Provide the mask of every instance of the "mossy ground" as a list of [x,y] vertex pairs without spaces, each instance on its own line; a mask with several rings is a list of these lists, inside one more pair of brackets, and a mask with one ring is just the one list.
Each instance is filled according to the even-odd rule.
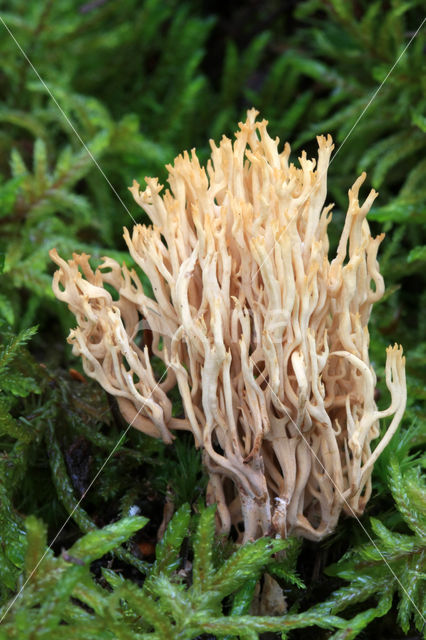
[[[426,204],[424,26],[385,81],[386,76],[424,19],[421,2],[339,1],[216,3],[193,0],[98,2],[12,0],[2,15],[0,50],[0,318],[0,576],[2,613],[46,549],[46,540],[53,548],[0,626],[0,638],[64,638],[64,623],[75,638],[234,638],[278,638],[287,630],[290,639],[363,637],[391,640],[422,637],[424,601],[426,492],[420,476],[425,459],[425,319]],[[168,448],[130,429],[83,500],[79,501],[126,428],[114,404],[97,385],[86,379],[65,341],[73,317],[53,298],[48,250],[55,246],[63,257],[82,249],[97,259],[105,254],[130,262],[122,238],[122,225],[132,226],[128,211],[139,221],[147,222],[132,202],[126,186],[148,174],[166,178],[164,166],[183,150],[196,146],[201,159],[208,157],[208,138],[230,135],[251,105],[269,120],[271,133],[291,142],[295,159],[302,148],[315,153],[315,134],[331,132],[339,152],[329,171],[329,201],[336,201],[332,246],[340,232],[349,187],[362,169],[368,172],[368,184],[381,192],[369,217],[374,231],[387,233],[379,255],[387,292],[371,318],[371,354],[378,376],[378,403],[388,404],[383,372],[386,345],[400,341],[407,357],[408,405],[402,426],[375,468],[373,496],[361,521],[383,555],[379,555],[358,522],[344,517],[332,537],[318,544],[290,541],[285,562],[278,568],[267,542],[236,553],[232,541],[214,540],[210,512],[202,506],[206,479],[190,439],[181,436]],[[255,579],[266,570],[276,574],[291,606],[287,623],[248,616]],[[113,186],[115,194],[4,26],[8,26]],[[156,535],[167,499],[181,509],[162,546],[156,546]],[[139,509],[140,519],[128,516],[133,505]],[[302,612],[310,627],[298,628]],[[196,586],[203,572],[207,575],[204,587]],[[175,414],[182,409],[176,396]]]

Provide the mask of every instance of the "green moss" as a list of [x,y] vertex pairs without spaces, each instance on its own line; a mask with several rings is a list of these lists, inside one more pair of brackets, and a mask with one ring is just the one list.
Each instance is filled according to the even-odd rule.
[[[276,0],[225,7],[197,0],[90,2],[12,0],[1,16],[47,85],[43,85],[2,23],[0,45],[0,374],[0,596],[4,612],[45,551],[45,557],[0,627],[0,638],[56,638],[68,628],[70,638],[257,637],[268,630],[293,639],[374,637],[424,632],[424,565],[425,491],[421,478],[424,451],[426,342],[425,337],[425,122],[424,39],[421,33],[409,43],[424,18],[420,0],[381,2],[308,0],[286,6]],[[359,172],[368,170],[367,184],[381,191],[369,218],[375,232],[387,232],[379,257],[387,288],[371,319],[371,353],[378,376],[379,405],[387,401],[383,375],[385,345],[401,341],[407,356],[408,405],[403,424],[375,468],[373,494],[361,523],[343,519],[332,537],[320,544],[263,540],[236,551],[233,542],[214,539],[213,510],[202,507],[206,480],[191,440],[179,433],[175,447],[167,447],[132,430],[127,431],[115,406],[95,384],[68,370],[78,366],[64,340],[73,319],[53,298],[48,250],[55,246],[63,257],[80,250],[91,254],[95,262],[106,254],[130,264],[121,227],[149,221],[131,199],[126,186],[151,174],[166,180],[164,165],[182,150],[196,146],[202,160],[208,156],[208,138],[230,135],[251,105],[259,109],[275,135],[292,143],[295,158],[303,147],[314,152],[316,134],[331,132],[337,146],[329,174],[329,200],[336,203],[331,233],[332,245],[340,234],[348,190]],[[250,616],[257,580],[266,570],[280,582],[288,601],[290,613],[280,619]],[[166,500],[178,509],[153,560],[138,551],[138,542],[154,547]],[[182,405],[175,388],[172,395],[174,416],[181,415]],[[136,509],[142,517],[128,517]]]

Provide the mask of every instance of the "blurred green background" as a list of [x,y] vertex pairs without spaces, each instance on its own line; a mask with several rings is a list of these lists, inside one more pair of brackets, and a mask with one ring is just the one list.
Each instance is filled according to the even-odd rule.
[[[333,249],[342,227],[349,188],[363,169],[368,173],[363,195],[373,186],[380,193],[368,218],[375,233],[387,232],[379,254],[387,292],[374,309],[371,324],[371,355],[379,377],[378,402],[388,406],[387,390],[382,379],[386,345],[401,342],[407,356],[408,404],[401,433],[376,467],[373,496],[363,521],[382,547],[386,544],[368,519],[371,515],[401,535],[412,536],[417,554],[425,550],[426,542],[400,509],[405,499],[424,524],[426,496],[419,479],[425,435],[426,178],[426,118],[425,27],[404,51],[424,18],[421,1],[314,0],[281,2],[277,0],[219,3],[210,1],[102,0],[10,0],[0,15],[0,385],[0,596],[5,603],[22,579],[27,542],[24,519],[32,514],[45,521],[50,542],[70,512],[73,516],[52,547],[57,551],[73,543],[79,535],[127,514],[134,503],[150,521],[143,535],[152,544],[166,497],[178,506],[202,500],[205,484],[200,459],[190,439],[180,438],[171,450],[132,431],[109,462],[81,507],[76,503],[118,439],[123,426],[115,407],[95,384],[79,379],[80,365],[71,355],[65,339],[74,317],[53,298],[48,250],[55,246],[62,257],[70,258],[73,251],[86,251],[96,259],[106,254],[131,264],[122,237],[122,226],[132,226],[131,217],[149,223],[126,190],[135,177],[141,183],[146,175],[167,179],[165,165],[184,149],[196,148],[202,162],[209,156],[208,140],[232,135],[247,109],[254,105],[269,122],[269,133],[291,143],[294,162],[301,150],[316,154],[316,135],[332,133],[338,154],[329,171],[329,201],[337,203],[330,231]],[[365,615],[351,635],[333,637],[355,637],[366,627],[377,638],[397,638],[422,631],[421,618],[382,562],[373,570],[372,591],[350,601],[354,615]],[[315,546],[305,541],[296,567],[309,587],[302,594],[295,583],[287,595],[298,607],[318,604],[348,576],[326,577],[322,569],[367,541],[357,522],[344,520],[331,540]],[[390,560],[399,576],[408,565],[407,590],[420,609],[424,603],[417,579],[425,568],[415,564],[419,556],[392,557],[398,541],[388,538]],[[390,582],[402,598],[367,615],[370,597]],[[115,562],[142,568],[129,546],[116,552]],[[310,638],[307,631],[293,632],[290,638]],[[311,637],[331,637],[316,628]]]

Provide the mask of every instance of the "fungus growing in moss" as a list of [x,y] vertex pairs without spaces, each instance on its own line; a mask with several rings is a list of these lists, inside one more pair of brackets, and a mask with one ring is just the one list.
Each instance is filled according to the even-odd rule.
[[[52,286],[57,297],[67,303],[78,322],[68,339],[76,355],[81,355],[85,372],[116,398],[124,418],[141,431],[171,444],[176,428],[192,431],[196,447],[203,447],[203,459],[209,475],[207,500],[218,504],[218,526],[225,533],[234,525],[245,541],[265,534],[285,536],[294,534],[317,540],[333,531],[342,508],[348,515],[361,514],[370,495],[373,464],[397,428],[406,404],[404,360],[400,346],[387,349],[386,382],[392,397],[388,410],[378,412],[374,399],[376,377],[368,358],[369,335],[367,326],[373,303],[383,297],[384,287],[376,256],[383,235],[372,238],[366,216],[377,194],[372,190],[361,206],[357,196],[366,174],[359,177],[349,191],[349,205],[336,256],[330,263],[328,229],[332,205],[325,206],[328,166],[333,146],[331,137],[318,136],[318,160],[309,160],[303,152],[298,167],[289,162],[290,148],[287,143],[281,152],[266,130],[267,121],[256,122],[257,111],[249,110],[246,123],[240,123],[234,144],[224,136],[218,147],[211,141],[212,154],[206,168],[201,167],[194,150],[177,157],[173,166],[168,166],[170,189],[161,197],[162,186],[154,178],[147,178],[144,192],[136,181],[130,189],[135,200],[151,218],[152,226],[136,225],[131,234],[125,228],[124,237],[133,260],[150,280],[154,298],[148,297],[136,272],[107,257],[94,272],[85,253],[66,262],[52,249],[51,257],[58,266]],[[171,401],[166,394],[177,384],[182,398],[184,418],[173,417]],[[141,319],[152,333],[151,351],[138,343]],[[150,358],[154,353],[168,368],[164,379],[156,379]],[[381,440],[372,453],[371,442],[379,436],[379,419],[394,416]],[[115,301],[108,291],[112,286],[118,294]]]

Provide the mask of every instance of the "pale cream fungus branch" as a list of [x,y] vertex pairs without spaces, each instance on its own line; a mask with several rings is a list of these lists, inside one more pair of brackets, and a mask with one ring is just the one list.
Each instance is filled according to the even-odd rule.
[[[94,272],[85,253],[66,262],[52,249],[51,257],[59,267],[52,286],[57,297],[67,303],[79,323],[69,336],[75,354],[82,356],[85,371],[117,399],[124,418],[145,433],[171,443],[174,429],[192,430],[196,447],[203,447],[203,459],[209,474],[208,501],[218,503],[218,529],[227,533],[233,525],[244,541],[267,534],[282,536],[294,534],[317,540],[333,531],[342,508],[348,515],[361,514],[370,496],[372,465],[392,437],[401,419],[406,404],[405,363],[399,346],[387,350],[386,382],[392,396],[388,410],[378,412],[374,399],[376,376],[370,364],[368,323],[373,303],[383,297],[384,287],[376,255],[383,235],[372,238],[366,216],[377,194],[372,190],[361,206],[357,196],[366,174],[359,177],[349,191],[349,206],[336,257],[329,263],[328,229],[332,206],[325,206],[328,166],[333,146],[331,137],[318,136],[318,160],[308,160],[304,152],[299,159],[300,168],[289,162],[290,146],[278,151],[279,140],[270,138],[264,121],[256,122],[257,112],[252,108],[236,134],[234,144],[224,136],[218,147],[211,141],[212,154],[206,168],[200,166],[195,150],[177,157],[173,166],[168,166],[170,189],[163,194],[157,179],[147,178],[144,192],[135,181],[130,192],[151,219],[153,226],[138,225],[123,234],[132,258],[152,284],[153,298],[147,295],[136,272],[107,257]],[[167,392],[177,385],[182,399],[185,417],[175,419]],[[385,434],[372,452],[372,440],[379,438],[379,419],[394,416]],[[150,362],[155,355],[168,369],[164,379],[158,380]],[[153,332],[150,348],[141,341],[142,328]]]

